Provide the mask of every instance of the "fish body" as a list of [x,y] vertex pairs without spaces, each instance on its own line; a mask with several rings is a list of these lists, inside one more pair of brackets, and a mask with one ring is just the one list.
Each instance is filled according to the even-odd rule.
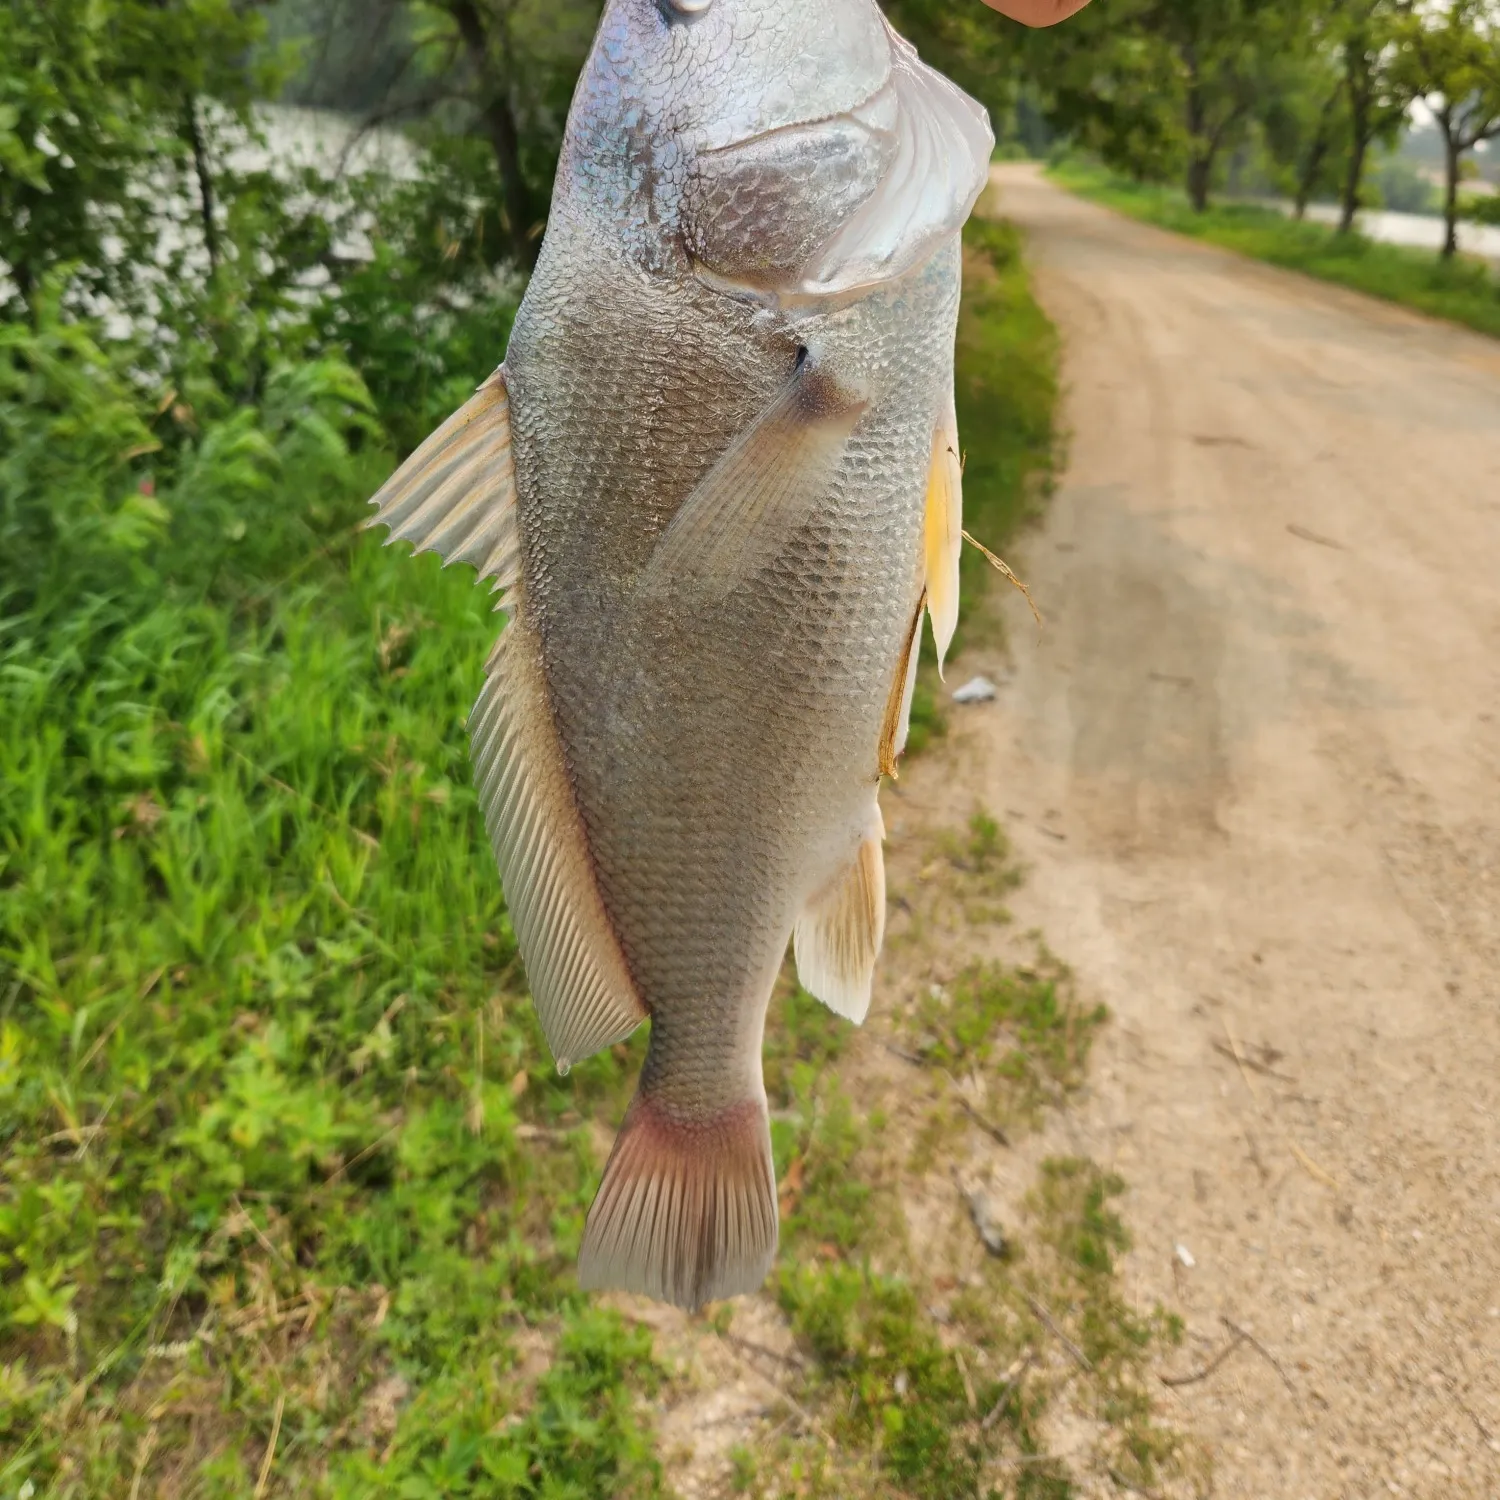
[[878,786],[904,739],[923,602],[945,647],[956,615],[959,471],[952,394],[960,229],[984,183],[992,140],[982,109],[918,61],[869,0],[611,0],[574,100],[545,242],[500,371],[377,495],[377,524],[497,580],[510,613],[471,724],[476,775],[538,1011],[562,1068],[652,1022],[647,1061],[588,1222],[579,1268],[584,1285],[625,1287],[688,1307],[758,1286],[774,1257],[777,1209],[760,1056],[767,1004],[790,938],[804,985],[851,1020],[864,1018],[885,915]]

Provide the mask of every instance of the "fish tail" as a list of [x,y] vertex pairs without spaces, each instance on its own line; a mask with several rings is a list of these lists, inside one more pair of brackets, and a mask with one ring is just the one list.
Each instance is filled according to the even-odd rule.
[[740,1101],[710,1117],[683,1119],[667,1111],[646,1087],[637,1093],[628,1111],[589,1214],[579,1258],[579,1281],[584,1290],[630,1290],[695,1312],[707,1302],[757,1290],[771,1267],[777,1243],[777,1205],[765,1095]]

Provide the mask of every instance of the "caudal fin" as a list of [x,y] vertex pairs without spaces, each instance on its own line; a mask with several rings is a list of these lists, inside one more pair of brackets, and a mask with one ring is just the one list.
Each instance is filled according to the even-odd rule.
[[767,1113],[763,1100],[745,1100],[707,1121],[676,1120],[644,1094],[637,1094],[626,1116],[589,1215],[579,1259],[579,1285],[588,1290],[628,1290],[694,1311],[708,1302],[752,1291],[761,1285],[774,1259],[777,1239],[777,1208]]

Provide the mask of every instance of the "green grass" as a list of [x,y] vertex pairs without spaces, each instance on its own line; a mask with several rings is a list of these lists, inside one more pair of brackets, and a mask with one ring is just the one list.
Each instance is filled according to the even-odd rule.
[[[1179,1439],[1155,1420],[1142,1366],[1151,1351],[1179,1346],[1183,1336],[1182,1320],[1158,1308],[1142,1313],[1123,1298],[1117,1275],[1117,1257],[1130,1247],[1130,1237],[1113,1203],[1126,1189],[1122,1179],[1080,1158],[1051,1158],[1042,1163],[1037,1183],[1028,1200],[1032,1254],[1020,1281],[1037,1306],[1046,1306],[1054,1322],[1068,1333],[1089,1365],[1082,1386],[1093,1415],[1101,1425],[1104,1469],[1119,1489],[1149,1487],[1167,1467],[1189,1476],[1190,1462]],[[1031,1333],[1042,1340],[1049,1335],[1039,1319]]]
[[[1020,232],[1007,221],[976,217],[965,228],[965,290],[957,337],[956,406],[964,463],[965,529],[998,552],[1010,543],[1025,524],[1039,515],[1050,489],[1057,456],[1056,416],[1059,349],[1057,332],[1033,296]],[[965,549],[962,580],[970,611],[995,574],[977,550]]]
[[[661,1484],[638,1399],[656,1379],[648,1343],[576,1293],[571,1265],[597,1170],[588,1122],[617,1122],[636,1063],[627,1047],[558,1078],[539,1038],[468,774],[463,723],[499,622],[468,576],[385,551],[357,530],[364,496],[390,466],[348,371],[207,431],[169,471],[125,419],[139,397],[75,331],[10,338],[0,388],[24,386],[27,403],[0,409],[13,438],[0,478],[9,546],[0,657],[0,1495],[99,1496],[129,1493],[249,1496],[276,1430],[270,1493],[346,1496],[657,1494]],[[546,1375],[527,1374],[528,1349],[554,1351]],[[99,454],[72,431],[112,434]]]
[[911,1044],[924,1061],[958,1074],[977,1069],[1005,1084],[1006,1111],[998,1123],[1035,1121],[1044,1105],[1082,1082],[1093,1035],[1108,1017],[1104,1007],[1079,1008],[1072,999],[1069,972],[1044,950],[1032,965],[974,964],[962,971],[949,987],[934,987],[919,999],[905,1022]]
[[1294,220],[1274,209],[1244,204],[1218,204],[1201,214],[1194,211],[1181,191],[1163,186],[1138,183],[1072,158],[1052,167],[1050,175],[1057,184],[1126,215],[1265,261],[1359,291],[1500,337],[1500,274],[1481,259],[1461,256],[1445,263],[1433,252],[1373,242],[1359,234],[1340,235],[1327,226]]

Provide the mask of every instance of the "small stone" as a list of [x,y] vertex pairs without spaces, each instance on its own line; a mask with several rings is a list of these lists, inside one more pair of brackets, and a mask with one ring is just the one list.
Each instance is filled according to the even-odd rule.
[[1009,1254],[1010,1245],[997,1211],[986,1194],[980,1190],[967,1195],[967,1202],[971,1218],[988,1252],[999,1259]]
[[997,689],[990,680],[982,676],[976,676],[962,686],[955,690],[952,696],[954,702],[960,704],[973,704],[993,701],[997,695]]

